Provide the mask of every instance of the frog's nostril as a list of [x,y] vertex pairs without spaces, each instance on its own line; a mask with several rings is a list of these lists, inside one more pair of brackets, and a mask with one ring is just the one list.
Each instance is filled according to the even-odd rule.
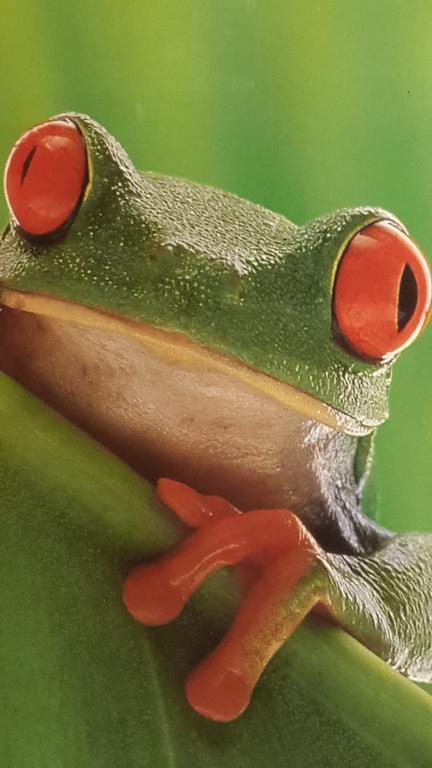
[[5,192],[11,214],[22,235],[35,238],[49,236],[62,231],[72,221],[78,210],[86,189],[88,181],[87,153],[84,138],[75,123],[67,119],[49,121],[35,127],[23,135],[14,146],[10,154],[5,171]]

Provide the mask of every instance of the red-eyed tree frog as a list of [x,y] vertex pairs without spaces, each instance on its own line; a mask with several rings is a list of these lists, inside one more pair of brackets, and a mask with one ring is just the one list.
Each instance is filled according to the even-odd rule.
[[426,326],[431,306],[431,277],[425,257],[393,214],[376,208],[344,209],[299,226],[259,206],[212,188],[136,170],[121,147],[101,126],[86,116],[68,112],[31,129],[14,145],[5,169],[5,190],[11,218],[0,243],[0,368],[155,483],[164,502],[192,529],[181,545],[158,560],[134,567],[124,583],[124,608],[145,625],[162,624],[174,620],[195,588],[216,568],[235,565],[246,592],[233,623],[220,645],[192,671],[185,688],[191,706],[206,717],[227,722],[242,713],[265,666],[310,610],[317,610],[336,622],[400,672],[417,681],[432,681],[432,535],[395,535],[377,525],[362,509],[362,494],[371,464],[375,429],[386,419],[392,363]]

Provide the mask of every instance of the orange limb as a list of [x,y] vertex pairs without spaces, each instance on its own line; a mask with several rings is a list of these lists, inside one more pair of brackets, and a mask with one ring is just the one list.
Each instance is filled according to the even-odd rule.
[[[259,567],[259,575],[243,601],[231,627],[218,647],[193,671],[186,684],[187,696],[192,708],[213,720],[226,721],[239,716],[248,703],[254,687],[268,661],[320,598],[313,579],[304,579],[315,562],[319,547],[296,516],[286,509],[254,510],[243,514],[220,497],[202,496],[183,484],[164,479],[157,484],[160,498],[187,524],[198,529],[173,551],[152,563],[139,566],[132,570],[124,584],[124,602],[130,613],[141,623],[155,625],[167,623],[177,616],[190,596],[210,574],[218,568],[248,561]],[[291,609],[290,600],[295,592],[295,609]]]
[[157,493],[159,497],[182,521],[187,527],[198,528],[212,520],[221,519],[242,514],[237,508],[221,497],[217,496],[207,496],[200,494],[190,487],[180,482],[161,477],[157,483]]
[[[233,720],[241,714],[247,706],[257,681],[270,660],[318,601],[319,597],[312,581],[299,590],[299,585],[314,561],[314,553],[306,549],[300,549],[280,558],[267,568],[263,575],[250,590],[242,602],[239,610],[228,632],[219,644],[190,675],[186,683],[186,694],[189,702],[194,710],[211,719],[224,722]],[[290,611],[289,600],[295,592],[295,611]]]

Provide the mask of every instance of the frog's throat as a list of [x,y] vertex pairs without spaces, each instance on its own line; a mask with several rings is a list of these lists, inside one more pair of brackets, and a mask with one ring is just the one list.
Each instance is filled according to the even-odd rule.
[[1,293],[1,303],[10,308],[74,324],[100,329],[127,336],[144,347],[156,357],[183,370],[203,370],[223,373],[248,386],[302,416],[319,422],[337,431],[359,436],[369,433],[374,426],[364,424],[322,402],[311,395],[269,375],[261,372],[243,362],[208,348],[190,339],[182,333],[155,327],[97,308],[93,308],[41,293],[24,292],[4,287]]

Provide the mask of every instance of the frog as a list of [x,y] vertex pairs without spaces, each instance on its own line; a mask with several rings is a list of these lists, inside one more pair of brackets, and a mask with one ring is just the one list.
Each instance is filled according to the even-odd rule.
[[230,567],[241,588],[241,603],[229,629],[205,660],[199,660],[186,681],[186,697],[196,713],[226,723],[240,716],[249,705],[255,687],[274,655],[311,611],[341,627],[399,673],[415,681],[432,682],[432,534],[394,533],[379,526],[368,488],[376,430],[386,420],[393,363],[426,327],[431,311],[431,273],[424,254],[395,215],[373,206],[345,208],[297,226],[280,214],[226,192],[181,179],[136,170],[124,149],[101,125],[86,115],[67,111],[27,130],[13,146],[5,167],[5,193],[10,217],[0,241],[0,368],[155,485],[160,499],[185,525],[184,541],[154,560],[133,565],[124,582],[123,609],[147,627],[174,621],[192,595],[216,569]]

